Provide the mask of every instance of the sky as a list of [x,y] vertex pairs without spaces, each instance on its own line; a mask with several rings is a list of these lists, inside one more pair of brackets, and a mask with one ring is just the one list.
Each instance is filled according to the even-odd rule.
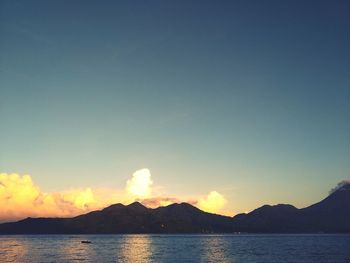
[[[170,201],[188,201],[208,211],[232,215],[252,210],[264,204],[289,203],[302,208],[324,198],[337,183],[350,177],[350,3],[346,1],[195,1],[191,0],[169,1],[4,1],[0,5],[0,174],[0,203],[7,206],[0,219],[24,216],[35,208],[34,203],[42,199],[40,210],[67,215],[80,212],[75,208],[90,209],[114,202],[127,202],[140,199]],[[57,210],[58,202],[74,204],[68,210]],[[33,207],[18,216],[12,207]]]

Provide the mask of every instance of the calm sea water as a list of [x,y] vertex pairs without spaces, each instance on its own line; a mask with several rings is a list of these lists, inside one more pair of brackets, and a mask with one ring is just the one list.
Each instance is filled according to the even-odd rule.
[[[105,262],[129,262],[133,263],[144,262],[174,262],[178,263],[189,262],[262,262],[272,263],[277,262],[318,262],[350,263],[350,235],[82,235],[24,235],[22,236],[0,236],[0,262]],[[81,240],[90,240],[92,244],[82,244]]]

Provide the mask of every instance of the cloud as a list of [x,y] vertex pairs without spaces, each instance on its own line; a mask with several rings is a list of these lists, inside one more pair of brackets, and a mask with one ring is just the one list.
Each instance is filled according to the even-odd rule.
[[134,173],[133,174],[131,179],[127,181],[126,185],[126,189],[128,193],[134,196],[141,198],[145,198],[150,196],[152,191],[151,187],[153,183],[151,179],[151,174],[149,169],[143,168],[145,169],[138,170]]
[[68,217],[77,215],[102,208],[114,203],[122,203],[126,204],[134,201],[139,198],[143,199],[149,197],[152,192],[151,187],[153,183],[151,179],[151,175],[149,169],[142,169],[135,172],[127,182],[126,190],[121,190],[109,188],[85,188],[71,189],[58,192],[48,193],[43,192],[33,181],[30,175],[24,175],[0,173],[0,221],[4,221],[21,219],[27,217],[44,217],[57,216]]
[[179,199],[171,197],[152,197],[154,198],[139,199],[137,200],[147,207],[152,208],[156,208],[162,206],[166,206],[175,203],[179,203],[181,202]]
[[103,207],[118,199],[116,195],[103,195],[101,190],[88,188],[82,189],[73,189],[65,191],[53,193],[46,193],[42,192],[39,186],[35,185],[30,175],[24,175],[1,173],[0,176],[0,220],[4,221],[8,220],[21,219],[25,217],[54,216],[72,216]]
[[49,215],[57,210],[56,199],[60,198],[56,195],[47,195],[41,192],[40,188],[34,184],[30,176],[28,175],[20,176],[17,174],[12,174],[0,173],[0,204],[1,208],[0,213],[0,218],[3,220],[15,218],[20,218],[24,216],[39,216],[38,209],[44,214]]
[[227,201],[222,194],[221,194],[216,191],[211,191],[206,197],[202,198],[199,199],[197,203],[197,207],[207,212],[213,213],[217,213],[223,209],[227,202]]
[[75,207],[83,210],[88,209],[91,204],[93,204],[97,202],[95,199],[94,194],[90,187],[85,189],[79,190],[73,190],[66,192],[65,191],[62,195],[65,201],[72,203]]
[[350,190],[350,180],[344,180],[340,182],[337,185],[337,186],[330,190],[329,194],[331,194],[339,190]]
[[30,175],[25,175],[22,177],[16,174],[7,174],[1,173],[0,176],[0,218],[9,217],[18,217],[21,212],[17,209],[18,207],[23,208],[24,212],[31,213],[32,209],[32,206],[22,205],[25,203],[33,203],[39,197],[40,193],[39,187],[35,186],[32,181]]
[[39,186],[34,183],[30,175],[24,175],[0,173],[0,221],[9,221],[21,219],[28,217],[70,217],[100,209],[116,203],[128,204],[134,201],[138,201],[148,207],[153,208],[161,206],[166,206],[175,203],[187,202],[207,212],[218,213],[225,205],[227,201],[224,196],[215,191],[211,191],[206,197],[198,197],[192,196],[190,201],[186,200],[182,197],[168,197],[165,193],[161,194],[157,189],[164,189],[160,186],[153,186],[153,182],[151,179],[151,172],[147,169],[142,169],[135,172],[129,180],[127,180],[125,189],[101,188],[80,188],[48,193],[42,191]]

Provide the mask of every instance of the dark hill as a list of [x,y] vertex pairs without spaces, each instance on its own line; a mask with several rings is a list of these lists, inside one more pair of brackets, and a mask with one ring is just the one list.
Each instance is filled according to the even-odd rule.
[[174,204],[164,207],[153,209],[148,208],[137,202],[128,205],[116,204],[99,211],[95,211],[72,218],[29,218],[13,223],[5,223],[0,225],[0,234],[92,234],[121,233],[215,233],[232,232],[232,218],[208,213],[202,211],[187,203]]
[[294,232],[294,224],[293,222],[298,212],[298,209],[290,205],[280,204],[275,206],[265,205],[247,214],[239,214],[233,218],[235,228],[240,232]]
[[0,224],[0,234],[97,234],[130,233],[230,233],[237,232],[260,233],[316,233],[320,232],[333,233],[350,233],[350,187],[348,183],[336,187],[327,198],[318,203],[302,209],[298,209],[291,205],[281,204],[273,206],[265,205],[247,214],[240,214],[232,218],[205,212],[187,203],[175,204],[154,209],[148,208],[137,202],[126,206],[122,204],[115,204],[101,210],[92,212],[71,218],[28,218],[17,222]]
[[233,218],[235,231],[248,232],[291,233],[327,232],[336,233],[350,233],[350,187],[346,184],[344,187],[340,188],[333,192],[326,198],[320,202],[302,209],[298,209],[290,205],[263,206],[247,214],[239,214]]
[[300,209],[300,218],[298,222],[303,229],[308,229],[313,232],[350,232],[350,188],[345,189],[340,189],[332,193],[326,198],[320,202],[305,208]]

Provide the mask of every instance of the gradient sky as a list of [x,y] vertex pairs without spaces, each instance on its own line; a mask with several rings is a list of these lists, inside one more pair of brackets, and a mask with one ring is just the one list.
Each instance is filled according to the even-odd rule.
[[290,203],[300,207],[311,204],[326,196],[329,190],[340,181],[350,176],[350,1],[115,1],[11,1],[0,2],[0,172],[30,174],[35,182],[46,191],[58,191],[64,189],[89,186],[122,188],[132,172],[145,167],[151,170],[153,181],[164,188],[168,196],[195,195],[215,190],[223,194],[228,201],[228,208],[236,212],[250,210],[262,204]]

